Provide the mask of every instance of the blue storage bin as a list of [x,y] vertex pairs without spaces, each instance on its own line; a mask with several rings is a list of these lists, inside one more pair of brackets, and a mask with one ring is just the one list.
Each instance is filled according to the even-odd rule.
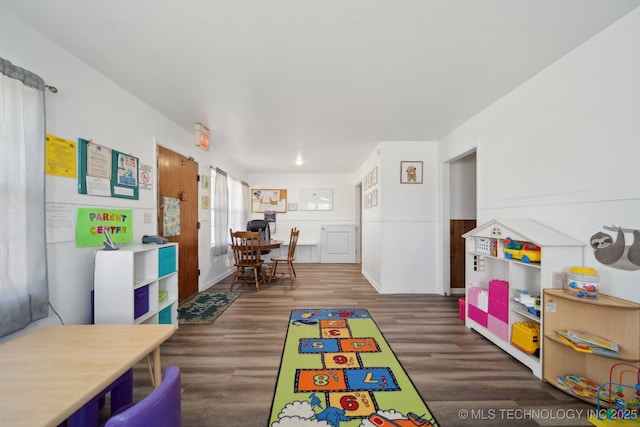
[[158,323],[161,324],[171,324],[171,307],[167,307],[159,312],[159,316]]
[[139,288],[134,291],[134,318],[137,318],[145,314],[149,311],[149,292],[148,285]]
[[159,248],[159,277],[162,277],[176,271],[176,245],[168,246],[167,247]]

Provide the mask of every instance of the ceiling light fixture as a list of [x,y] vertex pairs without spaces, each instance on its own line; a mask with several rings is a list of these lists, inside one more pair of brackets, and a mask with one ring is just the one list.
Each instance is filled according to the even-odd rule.
[[296,159],[296,165],[300,166],[303,165],[303,161],[301,156],[298,156]]

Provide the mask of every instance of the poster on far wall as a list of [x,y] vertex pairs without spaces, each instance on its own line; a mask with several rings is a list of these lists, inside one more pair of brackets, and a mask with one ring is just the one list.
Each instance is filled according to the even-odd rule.
[[180,235],[180,199],[167,197],[163,197],[163,236],[166,237],[176,236]]

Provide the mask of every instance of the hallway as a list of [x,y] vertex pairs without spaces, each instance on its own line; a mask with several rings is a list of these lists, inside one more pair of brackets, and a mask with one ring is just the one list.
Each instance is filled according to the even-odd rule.
[[[534,377],[528,369],[476,333],[464,327],[458,316],[458,298],[432,295],[379,295],[360,273],[360,266],[355,264],[296,264],[297,282],[292,285],[287,279],[263,286],[258,293],[252,285],[242,285],[235,288],[243,293],[212,325],[182,325],[162,347],[163,369],[173,364],[180,366],[182,372],[183,404],[183,426],[188,427],[224,426],[229,427],[266,427],[290,312],[294,308],[366,308],[370,313],[439,423],[442,427],[472,426],[502,426],[506,427],[572,425],[589,426],[586,421],[548,420],[537,422],[531,418],[531,409],[537,408],[539,413],[549,418],[571,413],[578,414],[594,408],[559,391]],[[135,400],[139,399],[150,390],[146,363],[139,363],[135,370]],[[228,291],[230,282],[228,277],[209,291]],[[473,411],[475,418],[462,419],[460,410]]]

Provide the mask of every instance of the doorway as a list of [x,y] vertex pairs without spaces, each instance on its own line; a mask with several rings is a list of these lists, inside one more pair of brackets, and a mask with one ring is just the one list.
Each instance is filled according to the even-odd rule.
[[178,235],[172,236],[165,236],[169,241],[178,243],[178,298],[180,303],[198,292],[198,277],[199,273],[198,258],[198,231],[199,227],[198,216],[198,163],[192,158],[188,158],[158,145],[157,149],[158,185],[158,235],[164,235],[164,197],[179,199],[180,211],[180,230]]
[[444,178],[445,186],[443,225],[444,238],[446,242],[443,260],[443,271],[446,272],[443,286],[444,294],[459,294],[464,295],[466,283],[465,274],[466,257],[465,240],[460,236],[476,227],[477,198],[476,189],[476,153],[475,149],[446,163],[444,168],[445,174]]

